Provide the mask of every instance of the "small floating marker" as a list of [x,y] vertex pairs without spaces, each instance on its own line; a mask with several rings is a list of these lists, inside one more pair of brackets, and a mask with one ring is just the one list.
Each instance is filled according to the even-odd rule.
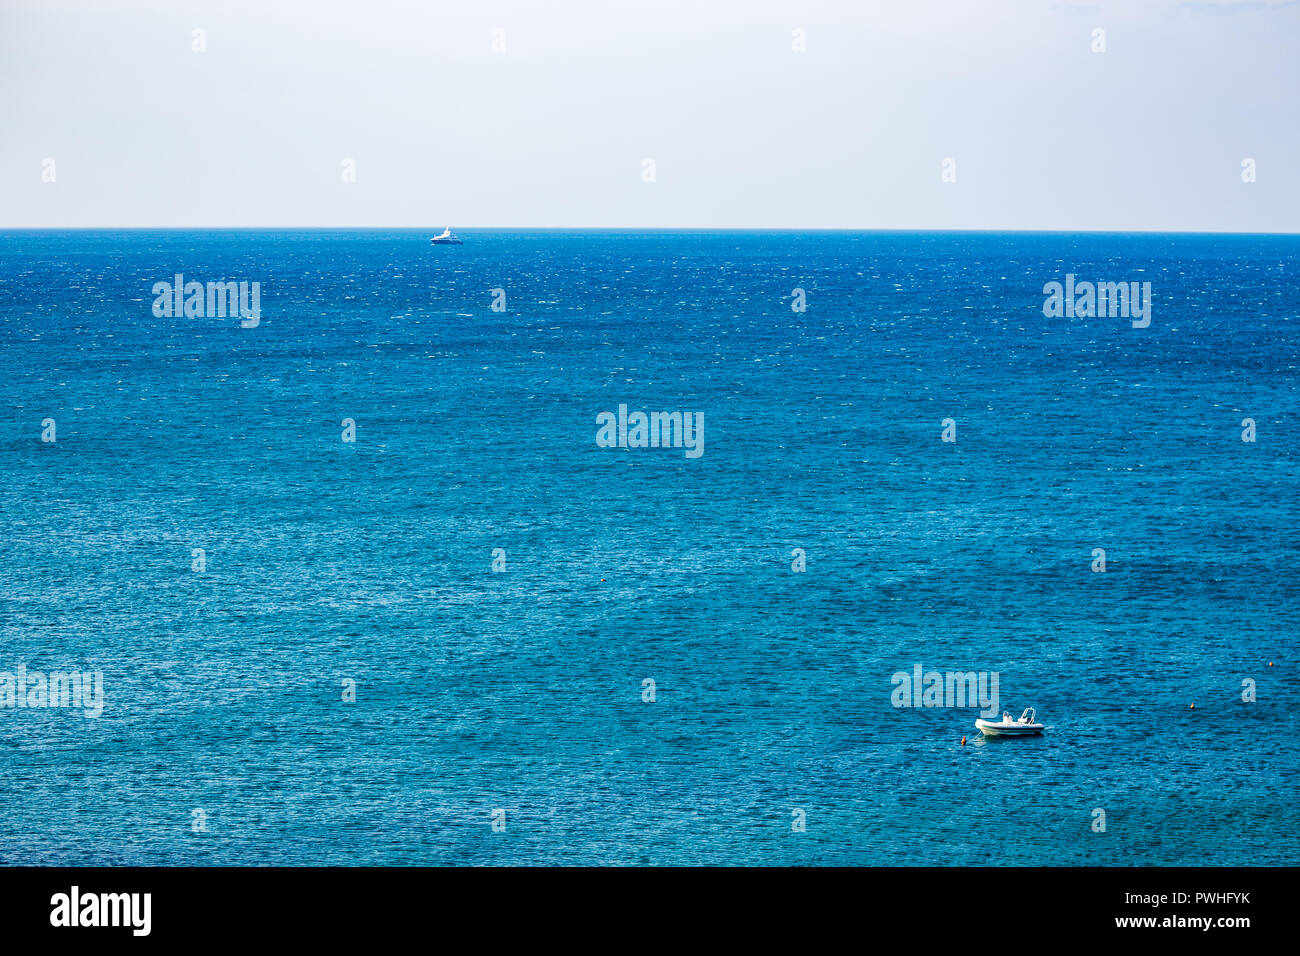
[[1273,662],[1271,660],[1268,664],[1269,668],[1273,666]]
[[966,736],[961,737],[961,744],[963,747],[966,743]]
[[1195,709],[1195,704],[1193,703],[1191,704],[1190,705],[1190,709]]

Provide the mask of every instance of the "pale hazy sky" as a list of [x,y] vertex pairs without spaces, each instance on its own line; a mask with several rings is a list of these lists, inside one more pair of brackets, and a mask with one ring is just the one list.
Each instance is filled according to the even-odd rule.
[[[529,226],[1039,229],[1300,231],[1300,3],[1145,0],[1089,3],[1046,0],[642,0],[496,2],[364,0],[0,0],[0,228],[90,226]],[[944,158],[956,160],[956,183],[940,181]],[[1257,182],[1242,183],[1244,158],[1256,160]],[[794,28],[806,30],[806,53],[791,51]],[[342,182],[343,160],[356,160],[356,182]],[[1095,28],[1105,29],[1105,53],[1092,53]],[[195,28],[206,32],[206,53],[192,51]],[[645,158],[655,161],[656,182],[642,182]],[[493,30],[504,29],[505,52],[493,52]],[[54,183],[41,181],[47,159],[54,159]]]

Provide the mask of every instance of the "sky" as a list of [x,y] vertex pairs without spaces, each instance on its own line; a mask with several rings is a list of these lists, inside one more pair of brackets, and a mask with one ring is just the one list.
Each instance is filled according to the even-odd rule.
[[[1113,230],[1287,232],[1300,231],[1300,0],[1065,2],[1050,0],[600,0],[406,0],[0,0],[0,227],[488,227]],[[1253,160],[1254,182],[1242,181],[1245,160]]]

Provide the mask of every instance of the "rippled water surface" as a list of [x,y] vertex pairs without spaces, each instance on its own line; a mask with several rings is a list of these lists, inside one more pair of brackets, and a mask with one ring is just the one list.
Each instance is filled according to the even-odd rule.
[[[0,862],[13,863],[1296,864],[1300,697],[1296,687],[1300,239],[1277,236],[471,232],[461,247],[430,247],[424,232],[4,232],[0,244],[0,671],[101,670],[105,697],[98,720],[70,709],[0,708]],[[924,669],[998,672],[1002,709],[1037,708],[1049,731],[1042,739],[982,742],[973,732],[974,709],[893,707],[891,674]],[[261,282],[262,321],[153,316],[153,284],[184,278]],[[1043,317],[1043,285],[1065,278],[1152,282],[1153,319]],[[705,450],[598,448],[596,415],[619,408],[702,412]],[[956,421],[957,442],[940,441],[945,418]]]

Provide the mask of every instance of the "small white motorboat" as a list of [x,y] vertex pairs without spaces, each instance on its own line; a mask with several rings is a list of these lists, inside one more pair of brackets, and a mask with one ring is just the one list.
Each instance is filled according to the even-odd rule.
[[1013,720],[1009,712],[1004,712],[1001,721],[996,722],[980,718],[975,721],[976,726],[985,736],[1024,736],[1041,734],[1045,728],[1042,724],[1036,722],[1036,713],[1034,708],[1026,708],[1018,720]]

